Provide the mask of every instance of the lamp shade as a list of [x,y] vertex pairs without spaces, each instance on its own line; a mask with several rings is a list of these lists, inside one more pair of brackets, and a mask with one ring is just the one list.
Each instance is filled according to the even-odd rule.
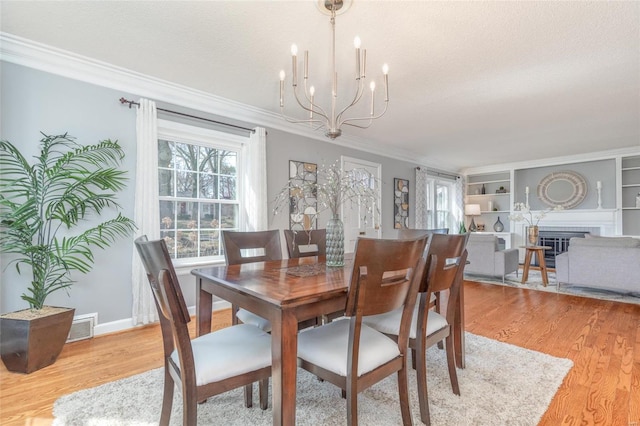
[[466,204],[465,207],[465,215],[470,216],[477,216],[481,214],[480,204]]

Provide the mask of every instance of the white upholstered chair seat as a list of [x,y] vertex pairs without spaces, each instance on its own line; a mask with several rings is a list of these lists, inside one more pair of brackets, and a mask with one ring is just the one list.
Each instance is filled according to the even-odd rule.
[[242,308],[241,308],[237,310],[236,316],[242,323],[247,324],[253,325],[263,330],[268,333],[271,332],[271,325],[270,321]]
[[[254,325],[240,324],[203,335],[192,340],[196,379],[196,384],[199,386],[219,381],[263,368],[271,365],[271,336],[267,333]],[[176,365],[180,366],[177,350],[173,350],[171,357]]]
[[[383,314],[363,317],[363,323],[372,328],[386,334],[393,335],[399,335],[400,322],[402,313],[402,308],[397,309]],[[428,336],[448,326],[446,318],[433,310],[428,311],[426,336]],[[412,318],[411,327],[409,335],[410,339],[415,339],[417,336],[418,304],[416,304]]]
[[[307,329],[299,333],[298,340],[298,357],[302,359],[346,378],[347,370],[350,319],[340,319],[320,327]],[[363,324],[361,332],[360,347],[358,362],[358,377],[395,358],[400,355],[397,343],[383,334]]]

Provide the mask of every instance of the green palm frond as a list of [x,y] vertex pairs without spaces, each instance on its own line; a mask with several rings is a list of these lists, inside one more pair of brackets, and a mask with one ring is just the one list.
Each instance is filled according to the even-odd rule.
[[[22,272],[21,266],[28,266],[32,272],[31,285],[22,297],[33,308],[41,308],[47,296],[53,292],[67,288],[73,284],[70,275],[72,271],[89,272],[94,264],[93,248],[106,248],[118,238],[128,235],[136,228],[134,222],[121,215],[101,223],[76,235],[67,235],[73,228],[90,215],[99,216],[106,208],[119,209],[116,193],[124,189],[127,181],[126,172],[118,169],[124,157],[124,151],[117,141],[105,140],[93,145],[80,146],[68,135],[42,135],[39,154],[35,158],[34,164],[30,164],[15,146],[7,141],[0,141],[0,246],[3,252],[16,255],[9,263],[14,264],[18,272]],[[59,237],[58,232],[63,229],[65,236]]]

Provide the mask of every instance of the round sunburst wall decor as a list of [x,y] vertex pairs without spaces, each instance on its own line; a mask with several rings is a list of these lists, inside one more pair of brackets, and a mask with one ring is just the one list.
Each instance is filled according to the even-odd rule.
[[587,192],[587,185],[583,176],[576,172],[572,171],[561,171],[551,173],[544,177],[540,182],[537,188],[537,195],[541,201],[551,207],[561,206],[565,209],[570,209],[579,205],[585,199]]

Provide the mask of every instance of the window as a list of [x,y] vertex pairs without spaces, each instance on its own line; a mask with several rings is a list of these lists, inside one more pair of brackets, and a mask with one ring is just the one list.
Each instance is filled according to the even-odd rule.
[[427,200],[427,228],[449,228],[451,230],[457,231],[455,224],[455,218],[453,212],[455,193],[455,186],[454,182],[443,179],[428,178],[426,194]]
[[158,154],[159,203],[161,236],[166,242],[172,258],[186,262],[196,260],[215,260],[222,257],[223,251],[220,231],[224,229],[233,230],[240,229],[240,160],[241,144],[234,140],[239,137],[195,127],[163,121],[159,129]]

